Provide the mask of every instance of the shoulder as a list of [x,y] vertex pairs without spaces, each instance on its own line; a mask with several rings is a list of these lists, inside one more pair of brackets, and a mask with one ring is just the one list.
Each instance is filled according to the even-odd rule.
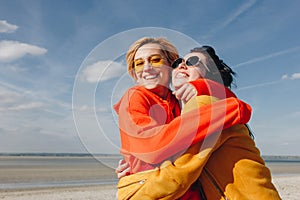
[[115,111],[118,113],[121,107],[131,107],[131,105],[135,105],[143,103],[148,102],[149,94],[148,90],[143,87],[139,86],[134,86],[130,88],[126,90],[126,91],[119,101],[114,106]]
[[152,97],[150,96],[154,96],[152,95],[154,94],[145,88],[141,86],[135,86],[130,88],[125,92],[125,93],[123,97],[127,98],[130,101],[136,102],[139,101],[143,101],[148,99]]

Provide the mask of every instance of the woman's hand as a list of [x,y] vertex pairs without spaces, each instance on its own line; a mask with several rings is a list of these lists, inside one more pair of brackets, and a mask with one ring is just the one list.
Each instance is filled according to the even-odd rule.
[[189,83],[184,83],[181,87],[174,91],[173,93],[179,101],[180,100],[184,102],[182,103],[186,103],[187,102],[192,98],[196,96],[197,96],[197,92],[196,88],[191,84]]
[[116,172],[119,179],[125,176],[130,174],[130,168],[129,163],[122,159],[119,162],[119,164],[115,171],[115,174]]

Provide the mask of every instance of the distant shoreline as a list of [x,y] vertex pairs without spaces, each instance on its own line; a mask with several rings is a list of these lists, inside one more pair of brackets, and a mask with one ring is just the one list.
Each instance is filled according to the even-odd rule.
[[[6,156],[24,156],[43,157],[99,157],[113,157],[117,158],[122,156],[119,154],[110,154],[98,153],[94,154],[84,153],[0,153],[0,155],[1,157]],[[286,155],[288,156],[282,155],[263,155],[262,158],[267,162],[277,162],[281,161],[286,162],[300,162],[300,156],[292,156]]]
[[266,156],[262,156],[263,159],[267,162],[277,162],[281,161],[286,162],[300,162],[300,156],[272,156],[268,155]]
[[120,154],[107,154],[99,153],[95,154],[83,153],[0,153],[0,156],[37,156],[54,157],[92,157],[97,156],[114,157],[120,157]]

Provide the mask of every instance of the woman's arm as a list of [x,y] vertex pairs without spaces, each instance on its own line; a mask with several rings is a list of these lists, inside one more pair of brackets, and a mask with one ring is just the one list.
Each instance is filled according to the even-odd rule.
[[[139,102],[140,97],[138,93],[137,95],[132,95],[131,98],[125,96],[119,108],[119,117],[122,145],[121,151],[135,156],[145,162],[153,164],[159,163],[177,153],[202,140],[207,136],[216,132],[220,132],[224,129],[236,124],[243,124],[249,121],[251,113],[251,107],[247,104],[235,98],[228,98],[212,104],[201,107],[177,117],[168,124],[160,125],[161,121],[153,118],[150,116],[148,108],[143,108],[145,104],[144,102]],[[161,119],[165,118],[163,113]]]
[[236,96],[230,89],[219,83],[211,80],[209,79],[197,79],[197,80],[189,82],[189,83],[193,85],[197,91],[197,96],[204,95],[212,96],[217,98],[219,99],[223,99],[231,97],[236,97]]

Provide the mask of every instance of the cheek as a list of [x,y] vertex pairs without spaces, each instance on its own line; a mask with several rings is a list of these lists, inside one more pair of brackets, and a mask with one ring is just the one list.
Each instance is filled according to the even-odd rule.
[[175,75],[174,71],[173,73],[172,71],[170,79],[173,83],[174,80],[176,80]]
[[136,82],[140,82],[140,81],[142,78],[142,73],[135,73],[136,77]]
[[193,81],[198,79],[202,77],[203,77],[201,72],[197,70],[196,70],[194,71],[192,72],[194,73],[190,73],[189,81]]

